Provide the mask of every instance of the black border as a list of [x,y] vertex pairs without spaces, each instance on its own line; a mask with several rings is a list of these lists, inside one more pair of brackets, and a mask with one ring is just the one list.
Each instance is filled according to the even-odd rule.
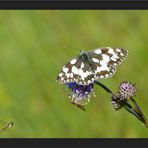
[[13,138],[11,139],[0,139],[0,147],[48,147],[69,147],[89,147],[93,148],[94,147],[101,147],[110,148],[108,147],[118,148],[122,147],[123,148],[127,147],[134,148],[146,148],[148,145],[148,141],[145,137],[145,139],[135,139],[137,138],[131,139],[124,139],[118,138],[114,139],[110,138],[73,138],[61,138],[63,139],[57,138],[29,138],[31,139],[27,138]]
[[[148,1],[146,0],[129,0],[131,1],[125,0],[124,1],[118,0],[99,0],[101,1],[95,0],[65,0],[14,0],[8,0],[2,1],[0,0],[0,9],[3,10],[22,10],[20,9],[27,10],[40,10],[44,9],[49,10],[47,9],[54,10],[66,10],[64,9],[70,10],[72,9],[77,10],[83,9],[84,10],[92,10],[96,9],[103,10],[148,10]],[[0,140],[0,147],[69,147],[102,147],[115,147],[113,148],[119,147],[123,147],[121,148],[127,147],[134,148],[138,147],[140,148],[144,147],[148,147],[148,139],[144,138],[139,139],[133,138],[135,139],[124,139],[114,138],[116,139],[110,138],[80,138],[61,138],[63,139],[57,138],[26,138],[5,138],[1,139]]]
[[146,0],[128,0],[130,1],[124,0],[86,0],[64,0],[36,0],[38,1],[32,0],[10,0],[1,0],[0,3],[0,9],[15,10],[25,9],[34,10],[39,9],[37,10],[46,9],[52,9],[50,10],[56,9],[61,10],[65,9],[69,10],[73,9],[80,10],[78,9],[89,10],[95,9],[105,10],[109,9],[120,10],[126,10],[133,9],[131,10],[144,9],[148,9],[148,1]]

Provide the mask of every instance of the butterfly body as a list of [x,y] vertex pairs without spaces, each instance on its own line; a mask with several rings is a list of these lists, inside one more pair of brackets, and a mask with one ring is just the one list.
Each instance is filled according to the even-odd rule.
[[127,50],[119,48],[104,47],[102,48],[98,48],[93,50],[87,51],[82,50],[80,54],[76,57],[67,62],[63,67],[57,77],[58,82],[61,83],[75,82],[81,85],[87,85],[94,82],[95,80],[99,79],[108,78],[112,76],[116,71],[116,67],[125,59],[128,53]]
[[86,61],[90,59],[88,53],[89,52],[87,52],[83,50],[82,50],[78,58],[82,58],[85,62]]

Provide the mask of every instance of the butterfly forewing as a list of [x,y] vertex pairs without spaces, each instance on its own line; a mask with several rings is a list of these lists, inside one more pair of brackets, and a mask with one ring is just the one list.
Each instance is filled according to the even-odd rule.
[[118,65],[126,58],[127,54],[127,50],[119,48],[103,47],[105,48],[101,48],[95,49],[93,50],[88,52],[88,53],[91,58],[93,62],[93,69],[95,72],[95,79],[109,78],[110,77],[115,73],[117,68],[116,69],[117,65]]
[[60,83],[75,82],[76,82],[79,84],[87,85],[94,82],[94,80],[99,79],[111,77],[116,71],[116,67],[126,58],[127,54],[127,50],[119,48],[115,48],[105,47],[104,48],[100,48],[92,50],[87,52],[83,52],[78,56],[72,59],[66,64],[64,66],[58,76],[57,79]]

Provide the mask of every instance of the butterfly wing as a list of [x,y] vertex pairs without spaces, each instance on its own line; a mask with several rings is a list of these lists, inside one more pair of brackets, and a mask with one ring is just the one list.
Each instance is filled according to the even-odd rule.
[[74,58],[67,62],[63,67],[57,77],[57,81],[60,83],[63,83],[72,82],[76,80],[77,76],[76,74],[72,72],[72,67],[74,71],[73,65],[74,66],[77,62],[78,58],[77,56],[76,58]]
[[116,71],[116,67],[124,60],[127,55],[127,51],[125,49],[115,48],[115,49],[108,47],[104,47],[106,48],[100,48],[92,50],[88,52],[83,53],[67,62],[61,70],[58,76],[57,77],[57,81],[61,83],[76,82],[81,85],[87,85],[94,82],[95,79],[99,79],[111,77]]
[[92,68],[89,62],[81,57],[82,56],[78,56],[78,57],[72,59],[65,64],[61,70],[57,77],[57,81],[60,83],[77,82],[79,84],[81,84],[86,85],[88,81],[90,83],[95,80],[94,79],[95,74],[93,73],[92,72]]
[[95,79],[109,78],[110,77],[114,74],[115,74],[117,68],[116,68],[126,57],[128,53],[127,50],[119,48],[103,47],[105,48],[100,48],[92,50],[88,52],[89,56],[91,59],[93,64],[91,65],[93,65],[93,69],[95,72]]
[[78,63],[75,65],[78,70],[77,74],[78,76],[76,80],[76,81],[78,84],[87,85],[94,82],[95,73],[92,71],[92,66],[89,60],[85,60],[84,58],[80,57]]

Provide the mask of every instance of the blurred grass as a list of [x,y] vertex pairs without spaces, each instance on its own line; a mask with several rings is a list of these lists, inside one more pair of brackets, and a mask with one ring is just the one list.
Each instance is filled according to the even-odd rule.
[[108,46],[115,47],[121,47],[129,50],[129,57],[119,67],[117,73],[110,79],[100,80],[110,88],[115,91],[122,80],[129,80],[137,83],[138,91],[136,99],[139,104],[146,115],[148,114],[147,106],[148,102],[147,97],[147,91],[148,71],[147,67],[148,61],[148,28],[148,11],[140,10],[136,11],[98,10],[89,11],[75,10],[67,10],[33,11],[29,10],[21,11],[0,11],[0,12],[0,120],[8,121],[13,119],[14,123],[13,128],[4,133],[0,133],[0,137],[48,137],[52,138],[57,137],[61,138],[70,137],[90,137],[126,138],[130,137],[135,138],[139,138],[148,137],[147,129],[143,127],[140,122],[124,110],[116,112],[111,109],[110,96],[101,88],[95,86],[96,98],[91,97],[91,102],[87,107],[87,111],[82,111],[71,104],[68,98],[67,93],[63,91],[63,86],[59,84],[55,81],[57,75],[62,66],[71,58],[79,54],[79,51],[71,48],[63,48],[66,46],[70,46],[74,48],[82,48],[83,41],[87,39],[84,49],[88,50],[100,47]]

